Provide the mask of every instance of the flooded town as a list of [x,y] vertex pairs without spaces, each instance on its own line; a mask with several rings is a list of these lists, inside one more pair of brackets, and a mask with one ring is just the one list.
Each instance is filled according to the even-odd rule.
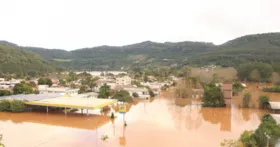
[[0,147],[280,147],[280,21],[277,17],[280,13],[280,0],[201,0],[197,1],[191,0],[84,0],[80,1],[68,0],[0,0]]
[[[4,107],[3,101],[24,100],[25,105],[24,112],[17,113],[17,110],[10,112],[0,112],[0,129],[3,136],[2,142],[7,146],[15,147],[24,146],[70,146],[97,147],[128,146],[126,147],[155,146],[185,146],[190,144],[194,146],[219,146],[225,140],[238,140],[243,132],[247,130],[255,130],[262,122],[263,115],[270,114],[279,122],[279,107],[270,107],[269,102],[280,103],[280,93],[270,92],[264,92],[263,89],[272,85],[268,83],[241,83],[244,89],[236,92],[233,87],[234,83],[216,83],[217,86],[221,88],[223,94],[225,106],[221,107],[205,107],[203,103],[205,102],[205,88],[200,87],[202,82],[193,83],[193,78],[179,78],[172,76],[168,80],[160,82],[154,76],[148,76],[142,80],[138,79],[132,78],[125,72],[73,72],[63,73],[61,77],[71,78],[75,77],[73,82],[69,82],[81,87],[79,88],[67,88],[63,80],[58,80],[54,78],[46,80],[42,78],[26,80],[27,79],[12,79],[7,82],[4,78],[1,82],[2,88],[10,88],[14,90],[16,84],[29,83],[35,82],[34,90],[39,92],[36,94],[24,94],[8,95],[0,97],[2,101],[1,107]],[[208,76],[203,78],[204,74],[196,75],[197,71],[204,72],[211,74],[216,73],[222,78],[236,78],[231,75],[222,73],[225,71],[230,71],[233,69],[217,69],[213,68],[209,69],[200,68],[202,69],[193,68],[188,72],[189,76],[196,76],[197,79],[203,79],[213,81],[215,77]],[[263,95],[268,96],[270,100],[267,104],[267,109],[259,108],[259,97]],[[244,97],[247,93],[251,93],[250,106],[244,106]],[[90,84],[84,84],[85,80],[94,82],[94,87],[90,87]],[[45,82],[50,80],[53,85],[43,85],[39,82]],[[106,87],[110,89],[108,94],[114,93],[106,99]],[[121,91],[127,91],[127,95],[119,93]],[[120,107],[125,107],[123,113]]]

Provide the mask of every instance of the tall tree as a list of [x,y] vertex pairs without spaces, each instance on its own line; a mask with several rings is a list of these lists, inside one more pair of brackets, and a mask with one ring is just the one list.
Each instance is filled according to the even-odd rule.
[[31,85],[23,82],[21,83],[19,83],[14,86],[13,91],[14,94],[29,94],[33,93],[33,90]]
[[110,86],[105,83],[105,84],[100,87],[99,91],[98,98],[109,98],[110,94],[110,90],[111,90]]
[[250,80],[253,81],[257,82],[261,80],[261,76],[258,70],[256,69],[252,71],[250,75]]

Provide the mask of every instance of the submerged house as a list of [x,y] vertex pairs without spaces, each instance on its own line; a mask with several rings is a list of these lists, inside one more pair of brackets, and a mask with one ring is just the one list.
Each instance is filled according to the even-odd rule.
[[230,83],[226,83],[222,84],[222,88],[221,86],[223,94],[226,106],[231,106],[232,100],[233,93],[232,95],[233,91],[232,84]]

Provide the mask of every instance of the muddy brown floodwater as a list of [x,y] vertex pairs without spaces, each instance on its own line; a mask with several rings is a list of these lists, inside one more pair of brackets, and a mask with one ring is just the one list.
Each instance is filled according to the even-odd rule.
[[[157,98],[145,101],[140,101],[132,106],[129,111],[125,116],[126,121],[128,126],[124,129],[123,124],[123,115],[119,115],[113,123],[108,116],[88,115],[76,114],[58,114],[52,113],[46,114],[42,112],[38,113],[33,112],[19,113],[0,113],[0,133],[4,133],[3,143],[8,147],[100,147],[146,147],[207,147],[219,147],[220,143],[223,139],[237,139],[244,130],[249,130],[256,129],[260,123],[260,118],[269,111],[257,109],[243,109],[234,106],[230,108],[201,108],[199,100],[181,99],[176,99],[165,93]],[[106,133],[110,138],[106,141],[102,141],[101,138]]]

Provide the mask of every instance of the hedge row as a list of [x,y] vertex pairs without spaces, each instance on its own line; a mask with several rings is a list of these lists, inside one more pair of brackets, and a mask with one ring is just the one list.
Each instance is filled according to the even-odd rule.
[[263,91],[266,92],[280,92],[280,86],[275,86],[271,87],[263,88]]
[[24,101],[20,100],[0,100],[0,112],[8,111],[15,112],[23,112],[25,109]]

